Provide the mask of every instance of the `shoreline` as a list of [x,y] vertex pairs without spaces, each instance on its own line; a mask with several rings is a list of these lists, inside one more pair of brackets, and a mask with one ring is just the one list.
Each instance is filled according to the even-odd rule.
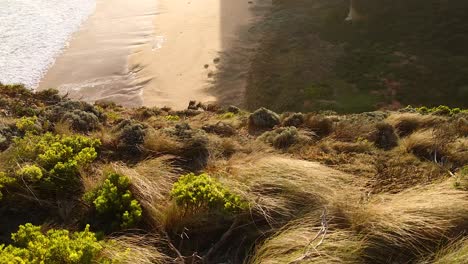
[[40,82],[39,89],[57,87],[62,94],[67,94],[72,98],[93,102],[99,100],[109,100],[129,107],[148,106],[167,106],[177,109],[184,109],[190,100],[213,102],[216,98],[208,92],[218,68],[220,54],[238,43],[237,31],[252,22],[254,17],[251,9],[255,4],[247,1],[227,0],[201,0],[197,1],[185,0],[138,0],[130,4],[123,0],[98,0],[95,11],[82,26],[80,30],[73,35],[68,47],[59,57]]

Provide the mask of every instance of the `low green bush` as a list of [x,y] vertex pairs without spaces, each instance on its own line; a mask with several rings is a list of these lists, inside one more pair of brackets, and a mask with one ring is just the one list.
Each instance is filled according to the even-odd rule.
[[94,233],[89,231],[89,225],[87,225],[84,231],[71,233],[67,230],[52,229],[45,233],[41,233],[41,227],[27,223],[27,224],[19,226],[19,230],[11,236],[13,244],[8,246],[0,245],[0,263],[13,263],[24,264],[28,263],[39,264],[46,263],[57,264],[80,263],[78,264],[94,263],[105,260],[99,258],[99,252],[103,249],[103,245],[98,241]]
[[166,117],[165,115],[165,119],[168,121],[179,121],[180,119],[180,117],[175,115],[167,115]]
[[26,165],[17,171],[16,173],[18,176],[31,182],[36,182],[40,180],[43,176],[42,170],[36,165]]
[[33,183],[38,182],[45,185],[50,188],[58,191],[75,186],[79,178],[79,168],[83,167],[94,161],[97,157],[97,153],[96,148],[100,146],[100,141],[96,139],[76,135],[68,136],[55,135],[48,133],[41,135],[35,135],[31,133],[26,133],[25,137],[21,138],[15,140],[14,152],[15,162],[33,164],[22,168],[16,172],[20,175],[26,175],[28,180]]
[[133,196],[129,189],[130,185],[130,179],[126,176],[115,173],[110,173],[102,186],[96,190],[89,192],[84,195],[84,200],[89,203],[92,203],[97,213],[98,219],[107,223],[110,223],[111,229],[124,228],[130,228],[136,226],[141,219],[142,215],[142,209],[139,203]]
[[224,213],[230,213],[244,209],[246,206],[246,202],[241,199],[241,197],[231,192],[223,186],[215,179],[204,173],[197,176],[196,174],[191,173],[180,177],[178,181],[172,186],[171,195],[178,205],[189,211],[208,210],[220,211]]
[[2,172],[0,172],[0,200],[2,200],[3,196],[2,189],[6,186],[15,182],[16,180],[15,178],[9,177],[6,173]]
[[443,116],[452,116],[458,114],[462,112],[466,112],[468,110],[464,109],[456,108],[451,108],[447,106],[443,105],[440,105],[440,106],[429,108],[425,106],[424,106],[417,108],[413,108],[412,106],[408,106],[405,110],[411,111],[413,110],[421,114],[431,114]]
[[31,117],[23,117],[19,120],[16,122],[16,126],[18,129],[19,130],[23,132],[34,132],[32,133],[40,132],[42,129],[37,117],[35,116]]

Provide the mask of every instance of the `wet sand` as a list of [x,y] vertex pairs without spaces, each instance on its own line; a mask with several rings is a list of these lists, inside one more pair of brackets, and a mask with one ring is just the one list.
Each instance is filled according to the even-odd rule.
[[216,70],[217,59],[222,51],[229,49],[236,42],[238,28],[249,24],[252,20],[251,4],[247,1],[237,0],[135,0],[130,3],[126,0],[98,0],[96,11],[72,38],[69,46],[57,60],[40,83],[39,89],[58,87],[62,93],[68,93],[70,97],[87,101],[110,100],[126,106],[168,106],[178,109],[186,108],[189,100],[196,100],[205,102],[217,100],[206,91]]

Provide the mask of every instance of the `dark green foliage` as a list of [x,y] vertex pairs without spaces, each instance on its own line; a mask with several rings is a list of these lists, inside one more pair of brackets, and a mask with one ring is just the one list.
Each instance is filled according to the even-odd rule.
[[144,143],[144,139],[146,134],[146,127],[141,123],[126,119],[121,121],[117,126],[115,130],[118,136],[118,149],[129,155],[137,155],[142,153],[141,145]]
[[126,176],[115,173],[111,173],[107,177],[102,186],[96,190],[85,194],[84,198],[88,203],[92,203],[97,213],[98,222],[106,226],[110,226],[109,231],[115,230],[119,228],[128,228],[135,227],[141,219],[142,215],[142,210],[139,203],[133,196],[130,190],[130,179]]
[[48,105],[55,104],[61,101],[62,99],[63,98],[59,95],[59,91],[55,89],[45,89],[47,90],[42,90],[35,93],[35,97]]
[[320,137],[324,137],[329,135],[333,132],[334,126],[334,125],[333,121],[329,118],[323,116],[317,115],[312,115],[307,117],[305,123],[305,127],[306,127]]
[[97,240],[95,234],[89,231],[89,226],[86,226],[85,231],[71,233],[67,230],[59,229],[51,229],[45,234],[41,232],[41,227],[27,223],[27,224],[19,226],[19,230],[12,234],[13,244],[8,246],[0,245],[0,263],[13,263],[24,264],[29,263],[38,264],[42,263],[61,264],[89,264],[104,260],[99,258],[99,252],[104,248]]
[[249,128],[252,129],[270,129],[280,124],[280,119],[278,115],[274,112],[265,108],[262,107],[254,112],[249,116]]
[[207,163],[210,152],[208,146],[209,142],[208,138],[204,132],[200,130],[193,130],[189,138],[185,139],[182,154],[185,161],[190,165],[193,170],[199,170],[205,167]]
[[160,115],[162,111],[159,108],[155,107],[150,108],[146,107],[141,107],[136,110],[134,115],[136,119],[142,121],[147,119],[151,117]]
[[377,124],[376,125],[376,131],[372,134],[373,141],[376,147],[386,150],[390,150],[398,145],[398,137],[395,132],[395,130],[391,125],[387,123],[382,122]]
[[303,144],[309,143],[313,138],[316,134],[305,135],[305,133],[300,134],[296,127],[282,127],[276,129],[272,131],[268,131],[261,135],[258,139],[270,144],[274,147],[278,149],[286,149],[292,146],[292,145],[300,143]]
[[16,126],[17,125],[10,125],[0,124],[0,151],[2,151],[8,148],[13,141],[13,138],[19,136],[20,132]]
[[303,114],[301,113],[294,113],[283,119],[282,125],[287,127],[291,126],[295,127],[299,127],[304,124],[305,118]]
[[225,213],[232,213],[244,209],[247,204],[239,196],[232,193],[215,179],[204,173],[197,176],[196,174],[191,173],[180,177],[178,181],[172,186],[171,195],[175,200],[178,205],[183,207],[186,211],[199,211],[208,210],[217,211]]
[[105,122],[105,115],[102,113],[95,107],[85,102],[71,101],[63,101],[59,103],[48,107],[47,106],[45,113],[48,120],[54,123],[61,121],[65,122],[69,122],[72,127],[76,130],[81,132],[85,132],[90,131],[98,127],[99,122]]
[[208,133],[213,133],[218,135],[221,136],[227,137],[232,136],[235,134],[236,134],[236,129],[230,125],[226,123],[222,122],[218,122],[215,124],[205,125],[201,128]]
[[63,115],[62,121],[64,121],[70,124],[72,128],[76,131],[84,132],[88,132],[94,130],[98,127],[100,122],[99,121],[98,117],[93,113],[84,111],[77,109],[76,109]]

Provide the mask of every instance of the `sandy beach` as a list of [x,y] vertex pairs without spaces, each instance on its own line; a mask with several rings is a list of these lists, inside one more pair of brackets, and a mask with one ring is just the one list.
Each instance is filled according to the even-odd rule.
[[256,3],[234,0],[135,0],[130,3],[124,0],[98,0],[95,13],[85,22],[80,31],[74,34],[67,49],[58,58],[40,83],[39,89],[58,87],[62,93],[68,93],[69,97],[90,101],[103,100],[111,100],[126,106],[168,106],[178,109],[185,108],[190,100],[207,102],[216,101],[215,97],[206,91],[216,70],[220,53],[229,49],[236,43],[238,29],[245,26],[253,21],[253,14],[250,9]]

